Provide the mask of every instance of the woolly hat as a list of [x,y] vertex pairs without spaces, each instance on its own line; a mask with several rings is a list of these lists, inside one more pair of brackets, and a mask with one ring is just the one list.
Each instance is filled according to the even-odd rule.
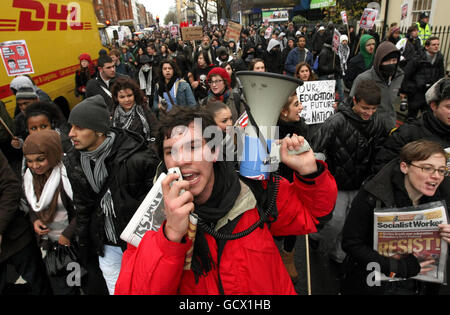
[[346,35],[341,35],[340,38],[340,42],[341,44],[344,40],[348,42],[348,36]]
[[83,60],[85,60],[89,62],[90,64],[92,61],[92,60],[89,54],[85,53],[84,53],[79,56],[80,63]]
[[450,79],[443,78],[438,81],[431,87],[429,89],[426,93],[425,95],[427,104],[431,104],[433,102],[441,102],[441,101],[446,99],[450,99]]
[[207,81],[209,82],[210,78],[213,76],[219,75],[220,76],[227,82],[228,87],[232,86],[231,85],[231,78],[228,73],[224,68],[218,67],[214,67],[209,73],[207,77]]
[[13,79],[10,84],[10,89],[14,91],[15,93],[20,89],[25,87],[34,89],[34,87],[32,81],[26,76],[21,76],[18,76]]
[[33,88],[25,87],[23,87],[18,90],[16,94],[16,100],[27,99],[38,99],[38,95],[36,93]]
[[84,100],[74,107],[70,113],[68,121],[70,124],[100,132],[105,133],[109,130],[110,126],[110,114],[107,108],[106,103],[104,99],[101,95],[95,95]]

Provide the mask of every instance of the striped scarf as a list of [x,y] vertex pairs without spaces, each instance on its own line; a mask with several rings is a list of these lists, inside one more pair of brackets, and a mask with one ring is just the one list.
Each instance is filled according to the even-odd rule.
[[[108,172],[105,164],[105,160],[111,152],[114,142],[116,136],[114,132],[109,132],[106,137],[105,141],[94,151],[84,151],[80,152],[81,157],[80,157],[82,169],[88,180],[91,186],[96,193],[99,193],[108,176]],[[117,239],[114,226],[113,217],[116,217],[114,210],[114,205],[110,189],[108,188],[107,192],[103,196],[100,203],[101,208],[105,216],[105,232],[108,240],[117,245]],[[92,171],[90,161],[95,161],[94,171]]]
[[[130,130],[130,127],[136,116],[139,118],[142,124],[143,130],[145,137],[144,137],[146,141],[151,141],[150,127],[149,126],[142,107],[138,105],[134,104],[132,109],[127,112],[125,112],[121,106],[117,106],[117,107],[114,113],[113,122],[113,127],[116,127],[124,129]],[[131,131],[137,131],[136,129]]]

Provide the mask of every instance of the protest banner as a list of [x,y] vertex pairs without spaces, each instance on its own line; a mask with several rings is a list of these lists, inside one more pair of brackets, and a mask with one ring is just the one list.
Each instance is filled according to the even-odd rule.
[[310,5],[310,9],[319,9],[329,7],[336,6],[336,0],[311,0]]
[[264,38],[266,39],[266,40],[271,38],[273,30],[273,27],[268,27],[265,32]]
[[274,22],[284,22],[289,20],[289,11],[287,10],[280,10],[270,9],[262,12],[262,17],[263,21]]
[[232,39],[237,43],[238,42],[239,42],[241,30],[242,30],[242,25],[231,21],[230,22],[229,20],[228,25],[224,38],[224,40],[228,42]]
[[304,84],[297,89],[297,94],[300,104],[302,102],[303,110],[300,116],[304,118],[307,125],[319,124],[325,122],[326,119],[333,115],[335,111],[333,107],[335,100],[335,90],[336,80],[331,80],[329,81],[312,81],[304,82]]
[[202,40],[203,34],[203,28],[200,26],[197,26],[193,27],[186,27],[182,28],[182,37],[183,41],[198,40]]
[[[417,258],[419,263],[432,260],[435,262],[428,266],[431,270],[413,277],[413,279],[430,282],[439,283],[444,283],[446,279],[447,243],[441,239],[439,225],[448,223],[445,204],[441,201],[413,207],[402,208],[374,209],[374,250],[386,257],[396,257],[410,254],[414,254]],[[378,275],[381,280],[394,280],[383,274]]]
[[374,27],[376,19],[377,19],[378,15],[378,11],[374,9],[366,8],[363,13],[360,23],[360,27],[365,30],[370,30]]
[[17,40],[15,41],[9,41],[0,43],[0,49],[3,62],[8,76],[14,76],[34,73],[34,71],[27,45],[25,40]]

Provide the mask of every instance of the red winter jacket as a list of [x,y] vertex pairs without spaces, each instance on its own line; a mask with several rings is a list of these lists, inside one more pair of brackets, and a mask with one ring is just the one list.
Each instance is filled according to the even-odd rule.
[[[333,210],[337,196],[337,189],[335,181],[330,172],[326,170],[312,181],[296,177],[291,185],[286,179],[282,179],[277,200],[278,218],[270,227],[258,228],[249,235],[240,239],[227,242],[221,257],[220,267],[220,277],[226,295],[278,295],[297,294],[281,259],[278,249],[272,236],[302,235],[316,232],[317,218],[325,217]],[[218,295],[217,246],[216,242],[209,234],[205,234],[215,266],[206,276],[202,276],[196,284],[193,272],[183,270],[186,253],[193,243],[186,239],[186,243],[175,243],[168,240],[163,233],[163,226],[158,232],[148,231],[137,248],[129,245],[123,256],[121,271],[116,285],[115,294],[153,294]],[[232,233],[244,231],[260,219],[255,207],[245,212]]]

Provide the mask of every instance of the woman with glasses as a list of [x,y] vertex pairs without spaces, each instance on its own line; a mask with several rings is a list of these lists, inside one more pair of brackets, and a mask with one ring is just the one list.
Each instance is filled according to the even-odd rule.
[[[375,208],[401,208],[419,205],[443,200],[450,205],[450,184],[446,160],[446,152],[439,144],[424,140],[420,140],[408,144],[403,147],[399,157],[388,164],[374,177],[366,182],[354,200],[343,230],[343,248],[347,255],[347,266],[343,284],[343,294],[365,294],[399,295],[438,294],[440,285],[417,281],[411,278],[428,271],[433,260],[419,260],[417,254],[396,255],[392,257],[385,257],[373,249],[373,236],[374,216],[373,212]],[[379,286],[370,286],[367,281],[372,270],[367,271],[369,263],[374,263],[380,266],[381,273],[389,277],[393,275],[397,278],[406,279],[398,281],[381,281]],[[444,241],[450,242],[450,227],[446,225],[441,225],[441,236]]]
[[233,125],[238,119],[245,111],[243,103],[241,102],[241,98],[239,93],[233,91],[232,86],[232,81],[230,76],[226,70],[220,67],[212,68],[207,77],[207,82],[209,87],[208,96],[199,102],[201,105],[206,107],[209,102],[219,101],[226,104],[231,109]]

